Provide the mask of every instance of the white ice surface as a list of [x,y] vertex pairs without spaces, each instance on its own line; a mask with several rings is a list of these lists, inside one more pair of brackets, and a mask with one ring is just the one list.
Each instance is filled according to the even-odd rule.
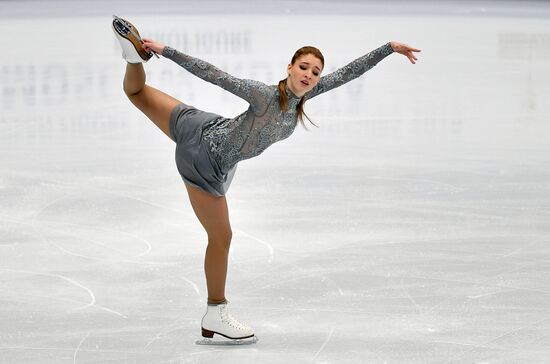
[[[537,2],[464,2],[396,4],[383,10],[373,3],[317,2],[265,2],[247,14],[248,1],[233,2],[224,12],[214,11],[216,2],[206,2],[205,9],[182,2],[140,2],[137,8],[121,2],[0,2],[1,55],[0,64],[0,363],[549,363],[550,347],[550,20],[550,4]],[[358,80],[306,103],[306,113],[321,127],[299,128],[291,138],[273,146],[257,158],[241,163],[227,197],[234,234],[227,291],[237,317],[254,327],[261,340],[255,347],[196,347],[206,296],[202,267],[206,236],[193,213],[174,163],[173,143],[128,102],[121,89],[124,65],[110,28],[111,13],[128,18],[146,35],[209,61],[237,76],[275,83],[285,75],[285,67],[295,49],[307,43],[320,47],[326,56],[325,74],[390,40],[401,40],[423,49],[417,65],[410,65],[403,56],[392,55]],[[230,117],[247,108],[243,101],[198,79],[164,58],[147,63],[148,83],[194,106]]]

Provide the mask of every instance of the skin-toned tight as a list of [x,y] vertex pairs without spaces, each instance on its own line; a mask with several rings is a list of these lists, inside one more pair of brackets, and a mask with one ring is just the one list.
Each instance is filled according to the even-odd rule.
[[[208,242],[204,264],[209,302],[219,302],[225,300],[225,287],[227,272],[228,255],[232,236],[232,232],[229,219],[227,202],[225,196],[217,197],[192,186],[185,184],[188,192],[190,202],[197,217],[208,234]],[[170,136],[169,122],[171,112],[175,106],[182,102],[156,89],[145,84],[146,75],[142,64],[127,64],[126,72],[123,84],[123,88],[130,101],[148,117],[161,131]]]

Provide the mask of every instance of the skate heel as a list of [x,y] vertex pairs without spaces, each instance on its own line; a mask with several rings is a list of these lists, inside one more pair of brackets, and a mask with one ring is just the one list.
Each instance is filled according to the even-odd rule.
[[202,329],[202,336],[206,338],[213,338],[214,334],[214,332],[209,330],[207,330],[203,328]]

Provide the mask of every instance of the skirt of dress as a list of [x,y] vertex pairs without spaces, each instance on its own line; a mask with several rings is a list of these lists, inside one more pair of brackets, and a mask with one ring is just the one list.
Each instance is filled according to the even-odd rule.
[[224,196],[230,185],[236,169],[236,165],[231,168],[227,173],[223,173],[218,163],[212,155],[207,142],[203,140],[203,130],[204,126],[213,120],[223,118],[216,114],[205,112],[197,109],[192,106],[181,103],[172,110],[170,118],[170,130],[172,139],[176,142],[175,160],[179,172],[184,182],[198,188],[215,196]]

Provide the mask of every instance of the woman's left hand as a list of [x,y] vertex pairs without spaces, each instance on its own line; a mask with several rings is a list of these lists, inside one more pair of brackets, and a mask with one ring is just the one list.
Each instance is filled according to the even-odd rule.
[[405,55],[410,61],[412,64],[416,64],[417,59],[413,52],[421,52],[421,50],[419,49],[414,48],[406,44],[399,42],[395,41],[391,41],[393,42],[390,42],[391,46],[395,52]]

